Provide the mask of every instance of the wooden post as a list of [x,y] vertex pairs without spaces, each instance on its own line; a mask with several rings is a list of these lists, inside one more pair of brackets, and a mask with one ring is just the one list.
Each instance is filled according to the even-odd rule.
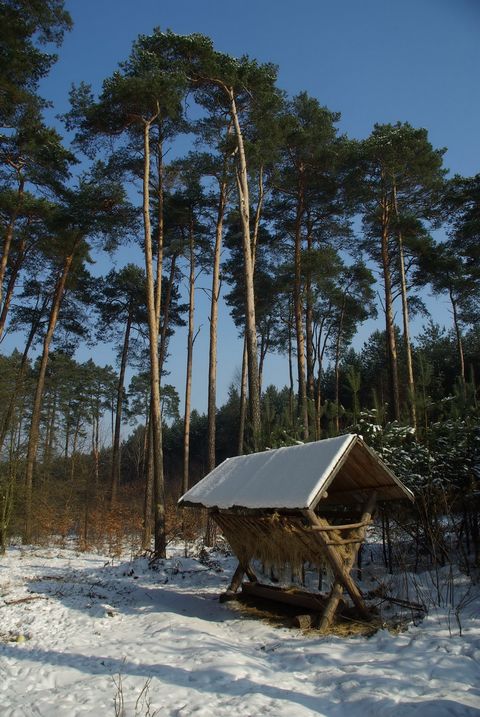
[[235,571],[228,589],[227,588],[226,594],[229,595],[237,592],[241,585],[243,577],[246,574],[249,581],[253,583],[257,581],[257,577],[255,573],[248,562],[245,566],[240,560]]
[[241,584],[243,577],[245,573],[245,568],[240,561],[234,573],[229,587],[227,592],[233,592],[233,593],[237,592]]
[[[320,531],[314,533],[319,542],[331,567],[337,582],[344,586],[348,592],[357,608],[364,618],[369,619],[369,613],[365,605],[361,592],[354,582],[334,547],[331,544],[323,535]],[[322,527],[328,522],[318,517],[311,509],[304,512],[310,519],[312,525],[318,525]]]
[[[333,619],[343,594],[343,588],[345,584],[340,581],[336,580],[333,586],[326,606],[319,624],[320,631],[327,631]],[[363,541],[374,511],[376,500],[376,492],[372,492],[365,506],[361,521],[364,525],[359,529],[359,537]],[[354,543],[352,543],[351,553],[344,567],[345,572],[349,574],[354,564],[359,549],[362,543],[358,543],[356,547]]]

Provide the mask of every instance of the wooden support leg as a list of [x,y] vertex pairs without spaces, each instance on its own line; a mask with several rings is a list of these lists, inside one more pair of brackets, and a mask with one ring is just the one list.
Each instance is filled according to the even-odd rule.
[[319,623],[319,629],[322,633],[328,630],[334,618],[337,609],[343,594],[343,585],[337,582],[335,582],[329,596],[328,601]]
[[234,573],[229,587],[227,592],[233,592],[233,593],[237,592],[241,584],[243,577],[245,573],[245,567],[239,562],[236,569]]
[[248,562],[245,566],[242,562],[239,562],[236,569],[234,573],[229,587],[226,593],[236,593],[240,587],[242,582],[243,576],[246,574],[249,581],[252,582],[257,582],[257,577],[255,573]]
[[[319,630],[324,632],[328,630],[333,620],[341,599],[342,599],[344,587],[342,583],[335,581],[330,593],[326,606],[319,624]],[[345,571],[350,572],[355,562],[359,544],[352,544],[351,552],[350,555],[345,563]]]
[[[358,549],[361,543],[353,544],[348,560],[343,564],[334,548],[327,544],[320,530],[318,534],[320,540],[324,545],[324,549],[336,579],[331,591],[328,601],[320,622],[319,628],[322,632],[328,629],[333,619],[343,594],[344,587],[346,588],[357,608],[364,618],[369,619],[370,615],[365,605],[360,591],[350,576],[350,571],[354,565]],[[376,493],[372,493],[368,500],[363,513],[361,521],[366,523],[370,522],[376,503]],[[326,526],[327,522],[317,517],[313,511],[307,511],[313,524]],[[359,530],[359,537],[363,542],[368,525]]]

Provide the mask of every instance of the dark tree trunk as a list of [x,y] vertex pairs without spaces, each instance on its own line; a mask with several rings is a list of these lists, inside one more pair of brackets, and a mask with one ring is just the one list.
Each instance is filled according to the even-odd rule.
[[111,507],[115,505],[117,497],[118,488],[120,481],[121,462],[120,449],[120,439],[125,375],[127,363],[130,337],[132,322],[133,307],[131,305],[128,312],[123,344],[121,357],[121,361],[117,389],[117,396],[114,435],[112,450],[111,496],[110,497]]
[[194,329],[195,291],[195,263],[193,227],[191,222],[189,236],[189,301],[187,351],[187,363],[186,376],[185,399],[184,428],[184,444],[183,467],[182,493],[188,492],[189,484],[190,435],[191,399],[192,371],[193,361]]
[[6,321],[18,275],[25,259],[25,253],[26,239],[22,237],[20,243],[15,261],[11,269],[4,300],[0,315],[0,338],[2,337],[4,330]]
[[389,412],[392,419],[400,421],[400,407],[397,352],[393,312],[393,305],[390,250],[389,245],[389,207],[386,197],[382,204],[382,223],[381,246],[381,255],[384,283],[387,352],[389,377],[389,391],[390,401]]
[[41,406],[50,346],[57,322],[66,282],[72,263],[74,254],[72,253],[66,257],[61,271],[56,283],[47,330],[44,338],[39,373],[34,398],[30,428],[26,461],[25,488],[25,523],[24,542],[28,544],[32,538],[32,506],[33,476],[39,436]]
[[304,212],[303,197],[303,190],[300,186],[297,207],[295,226],[294,267],[294,310],[297,351],[298,387],[298,402],[299,416],[302,423],[304,440],[308,440],[309,436],[309,429],[308,406],[305,363],[305,345],[303,323],[303,310],[302,287],[301,276],[302,272],[301,265],[302,220]]

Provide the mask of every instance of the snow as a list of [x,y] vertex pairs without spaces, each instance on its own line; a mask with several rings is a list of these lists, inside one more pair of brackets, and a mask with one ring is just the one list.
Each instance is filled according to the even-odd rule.
[[352,433],[346,435],[305,444],[280,448],[273,450],[227,459],[186,493],[180,500],[191,503],[199,503],[206,507],[214,507],[226,509],[236,506],[253,509],[258,508],[299,509],[308,508],[327,480],[335,466],[348,448],[356,438]]
[[[12,547],[0,561],[0,713],[2,717],[103,717],[107,715],[181,717],[220,717],[270,715],[274,717],[304,717],[318,715],[357,717],[443,717],[480,715],[480,643],[479,586],[470,586],[468,577],[456,573],[455,582],[457,621],[452,607],[432,607],[424,621],[396,635],[383,629],[371,637],[341,638],[276,627],[235,609],[231,603],[219,604],[217,597],[229,582],[236,561],[219,553],[212,553],[207,564],[193,558],[184,558],[180,547],[170,549],[169,558],[151,571],[145,558],[113,560],[107,556],[55,547],[31,548]],[[416,586],[428,587],[428,578],[415,576]]]

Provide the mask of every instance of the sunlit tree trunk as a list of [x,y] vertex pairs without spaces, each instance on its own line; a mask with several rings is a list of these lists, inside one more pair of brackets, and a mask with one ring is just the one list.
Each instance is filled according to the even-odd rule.
[[[151,121],[144,121],[143,211],[144,245],[146,276],[147,312],[149,337],[150,375],[151,390],[153,447],[154,484],[154,509],[155,553],[157,557],[166,557],[165,510],[161,414],[159,361],[158,350],[158,322],[155,297],[155,281],[153,269],[153,257],[150,212],[150,133]],[[157,291],[160,295],[161,289],[157,282]]]
[[245,430],[247,407],[247,351],[246,340],[244,337],[243,346],[241,378],[240,393],[240,405],[239,428],[238,446],[237,453],[239,455],[243,455],[244,451],[245,435]]
[[163,311],[163,321],[161,321],[160,346],[159,351],[160,378],[162,378],[163,369],[167,347],[167,340],[169,325],[172,290],[174,285],[176,266],[177,255],[173,254],[171,257],[170,273],[166,287]]
[[[207,418],[208,424],[208,433],[207,437],[208,447],[208,456],[207,461],[208,473],[216,467],[216,412],[217,354],[218,307],[220,294],[220,265],[223,234],[223,226],[224,216],[227,199],[226,160],[225,157],[223,177],[220,183],[219,201],[216,220],[211,295],[210,318],[209,361],[208,400]],[[216,536],[216,524],[208,515],[205,536],[205,544],[210,547],[214,545]]]
[[151,546],[152,534],[152,523],[153,513],[152,509],[153,503],[153,445],[152,447],[153,440],[151,418],[151,413],[146,423],[145,434],[146,439],[144,464],[145,472],[144,516],[143,523],[142,544],[143,550],[149,550]]
[[155,313],[157,320],[157,331],[160,331],[161,310],[162,288],[164,245],[164,174],[163,151],[163,144],[161,136],[161,122],[159,121],[158,133],[157,156],[157,175],[158,179],[157,200],[158,204],[157,219],[158,226],[157,231],[157,248],[156,279],[155,286],[156,290],[155,297]]
[[217,344],[218,310],[220,291],[220,264],[223,233],[223,225],[227,194],[227,183],[224,177],[220,184],[220,192],[215,231],[215,241],[213,263],[213,270],[211,294],[210,319],[209,364],[208,401],[208,472],[212,471],[216,464],[216,391],[217,369]]
[[[246,338],[244,334],[240,395],[239,437],[237,454],[242,455],[245,448],[245,431],[247,412],[247,394],[248,372],[248,350]],[[251,245],[252,269],[254,273],[255,267],[256,255],[261,214],[262,212],[264,195],[263,172],[262,166],[260,167],[258,183],[258,200],[255,215]],[[260,374],[258,377],[258,389],[260,397]]]
[[259,446],[261,430],[260,399],[258,375],[258,366],[255,309],[255,301],[253,275],[254,277],[250,230],[250,203],[247,168],[242,131],[241,130],[233,91],[229,90],[230,111],[234,126],[238,153],[237,187],[238,191],[241,222],[242,226],[246,303],[246,315],[245,332],[247,348],[249,400],[253,444],[254,450],[258,450]]

